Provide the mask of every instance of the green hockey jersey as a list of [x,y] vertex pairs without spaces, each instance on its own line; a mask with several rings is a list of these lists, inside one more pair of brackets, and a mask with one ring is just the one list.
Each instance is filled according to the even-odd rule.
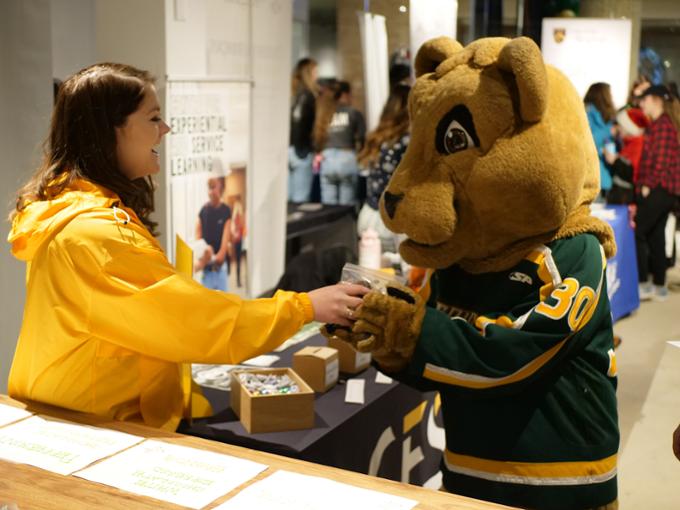
[[616,463],[619,439],[616,399],[616,369],[610,309],[606,288],[606,258],[597,238],[587,233],[538,247],[512,269],[496,273],[470,274],[455,266],[435,272],[431,279],[431,294],[418,343],[410,365],[398,378],[423,389],[437,389],[441,395],[447,445],[442,464],[444,486],[450,492],[525,508],[553,510],[594,508],[617,499]]

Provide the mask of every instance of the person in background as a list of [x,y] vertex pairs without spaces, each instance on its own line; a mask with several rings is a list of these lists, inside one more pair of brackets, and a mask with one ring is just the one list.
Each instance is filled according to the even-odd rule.
[[379,209],[380,198],[388,182],[406,150],[410,139],[409,133],[410,127],[408,112],[408,98],[410,90],[410,86],[403,84],[398,84],[392,90],[382,111],[379,123],[376,129],[367,136],[366,145],[359,155],[359,163],[361,167],[368,169],[366,201],[360,212],[358,220],[358,235],[370,228],[376,231],[380,237],[382,250],[393,252],[397,251],[396,235],[387,229],[381,219]]
[[600,181],[603,198],[612,186],[612,180],[611,175],[605,163],[603,152],[606,144],[612,141],[612,136],[611,132],[613,123],[616,113],[611,93],[610,84],[599,82],[591,85],[588,90],[584,98],[588,122],[591,130],[600,161]]
[[634,203],[634,184],[637,179],[644,141],[643,136],[645,129],[649,124],[647,117],[639,108],[630,107],[622,110],[617,114],[614,129],[618,136],[621,147],[619,153],[611,152],[605,146],[603,154],[612,176],[612,187],[607,196],[607,204],[625,205]]
[[411,85],[413,73],[412,72],[410,52],[407,48],[399,48],[391,55],[389,65],[389,75],[390,91],[397,85]]
[[639,108],[639,99],[642,94],[644,90],[651,86],[651,83],[648,77],[642,74],[634,81],[632,85],[628,95],[626,107],[630,107]]
[[199,217],[196,227],[196,239],[203,239],[207,244],[213,257],[205,257],[197,264],[196,271],[202,271],[202,284],[208,288],[225,292],[228,290],[229,263],[229,256],[231,245],[231,210],[222,198],[224,193],[225,181],[224,177],[210,177],[208,181],[208,194],[209,200],[202,208],[199,213]]
[[321,189],[321,203],[335,205],[355,205],[357,198],[357,188],[358,176],[357,153],[363,147],[365,136],[365,123],[363,115],[352,106],[351,91],[350,84],[344,80],[336,83],[334,94],[324,99],[319,105],[318,112],[314,128],[314,145],[321,154],[320,163]]
[[[636,189],[637,212],[636,217],[636,242],[640,289],[640,299],[650,299],[665,300],[668,294],[666,283],[667,261],[665,251],[665,228],[667,219],[680,193],[680,149],[679,138],[680,118],[677,114],[679,105],[677,100],[672,97],[666,87],[659,85],[654,85],[647,88],[640,98],[640,107],[651,123],[644,141]],[[648,281],[650,271],[652,275],[652,282]]]
[[296,65],[292,78],[292,87],[289,160],[288,201],[298,203],[309,202],[310,198],[313,178],[312,169],[314,154],[312,139],[312,132],[314,127],[316,111],[316,98],[318,94],[317,83],[318,73],[317,64],[312,58],[303,58]]
[[41,165],[17,195],[9,238],[13,255],[27,264],[27,290],[21,330],[9,375],[8,391],[11,398],[40,402],[111,419],[142,422],[147,425],[175,431],[186,410],[180,369],[184,363],[235,364],[274,349],[312,320],[352,326],[353,309],[361,304],[366,287],[342,283],[305,293],[279,291],[270,299],[243,300],[238,296],[206,288],[174,269],[156,239],[158,225],[150,218],[154,210],[154,186],[151,176],[161,171],[158,147],[170,129],[163,120],[153,78],[149,73],[127,65],[106,63],[87,67],[65,81],[59,91]]
[[[323,105],[330,104],[334,104],[334,97],[338,82],[337,78],[329,77],[318,79],[318,94],[316,100],[316,108],[317,112],[324,110]],[[315,152],[313,160],[313,174],[312,189],[310,198],[310,202],[315,203],[321,203],[321,190],[320,165],[322,157],[320,152]]]
[[237,287],[242,287],[241,272],[242,246],[246,228],[245,217],[245,212],[239,196],[233,204],[233,213],[231,223],[231,241],[233,249],[234,260],[236,265],[236,271]]

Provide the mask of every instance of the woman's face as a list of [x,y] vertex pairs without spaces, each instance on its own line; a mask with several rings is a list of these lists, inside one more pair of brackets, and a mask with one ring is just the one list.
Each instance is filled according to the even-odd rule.
[[154,85],[147,85],[145,88],[144,97],[137,110],[128,116],[124,125],[116,129],[117,151],[117,156],[121,171],[131,180],[137,179],[158,173],[160,169],[159,146],[163,137],[171,130],[160,116],[160,106]]
[[663,100],[656,96],[652,95],[648,95],[643,97],[640,101],[639,105],[641,109],[645,115],[653,120],[657,119],[663,111]]

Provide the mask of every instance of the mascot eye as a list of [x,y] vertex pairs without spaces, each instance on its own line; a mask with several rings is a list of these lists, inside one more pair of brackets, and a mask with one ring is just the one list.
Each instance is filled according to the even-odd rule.
[[467,132],[460,124],[459,122],[454,120],[450,124],[444,136],[443,146],[447,154],[451,154],[475,146],[474,142],[471,137]]
[[453,107],[439,122],[436,132],[435,147],[440,154],[447,155],[453,154],[474,147],[479,147],[480,143],[475,128],[472,116],[470,112],[466,106],[461,104]]

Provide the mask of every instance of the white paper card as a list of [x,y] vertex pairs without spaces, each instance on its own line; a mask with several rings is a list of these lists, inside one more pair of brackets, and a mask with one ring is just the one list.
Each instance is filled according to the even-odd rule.
[[419,502],[396,496],[361,488],[323,478],[284,471],[277,471],[268,477],[251,485],[226,502],[218,506],[213,510],[252,510],[256,509],[279,510],[345,510],[349,508],[353,510],[409,510],[415,507]]
[[53,420],[48,420],[34,416],[0,429],[0,458],[10,461],[34,466],[63,475],[67,475],[85,467],[94,462],[143,441],[145,438],[106,429]]
[[348,379],[346,385],[346,389],[345,402],[348,403],[364,404],[364,399],[365,379]]
[[326,365],[325,382],[325,387],[337,382],[339,375],[339,360],[335,359]]
[[0,404],[0,427],[17,421],[23,419],[32,415],[33,414],[21,408]]
[[280,359],[280,357],[276,355],[270,355],[264,354],[266,355],[261,355],[250,359],[243,362],[243,364],[252,366],[263,367],[269,367]]
[[680,341],[668,341],[668,344],[675,347],[680,348]]
[[267,466],[235,457],[157,441],[149,440],[139,445],[76,474],[76,476],[138,494],[195,509],[199,509],[251,479],[267,468]]
[[391,378],[379,371],[377,371],[376,374],[375,382],[379,384],[391,384],[394,380]]
[[364,366],[370,364],[371,360],[371,353],[366,353],[358,352],[356,353],[355,362],[355,366],[358,367]]

